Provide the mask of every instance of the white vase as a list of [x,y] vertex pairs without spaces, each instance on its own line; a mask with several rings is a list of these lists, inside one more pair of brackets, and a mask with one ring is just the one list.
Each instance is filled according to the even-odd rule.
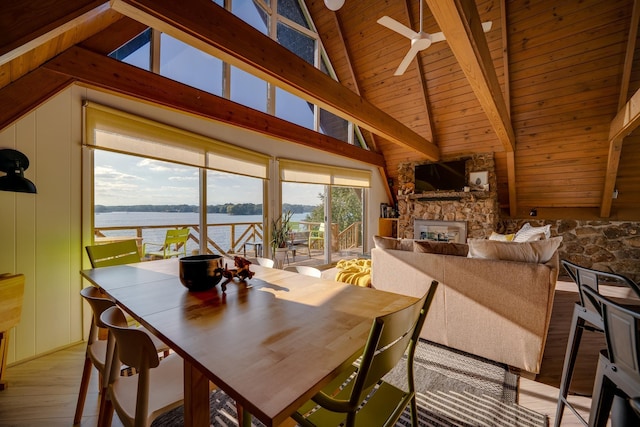
[[277,248],[275,249],[274,258],[274,267],[280,269],[284,268],[284,262],[287,256],[288,248]]

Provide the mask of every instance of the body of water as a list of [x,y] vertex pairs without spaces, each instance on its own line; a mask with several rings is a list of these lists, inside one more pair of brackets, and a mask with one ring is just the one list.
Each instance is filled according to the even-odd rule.
[[[96,214],[94,221],[96,228],[105,227],[129,227],[155,225],[197,225],[199,221],[199,214],[191,212],[184,213],[178,212],[110,212]],[[222,224],[257,223],[262,221],[262,215],[234,215],[215,213],[206,215],[208,224]],[[231,226],[220,226],[216,227],[208,227],[208,237],[226,251],[231,247]],[[166,229],[159,228],[143,230],[143,243],[147,242],[160,243],[164,240]],[[109,230],[102,233],[107,236],[136,236],[136,229],[125,229],[119,230]],[[191,254],[192,250],[199,250],[198,244],[190,239],[187,244],[187,253]],[[236,240],[249,226],[247,225],[239,225],[235,227]],[[308,213],[293,214],[291,221],[304,221]],[[198,234],[192,228],[191,234]],[[154,245],[151,250],[158,250]]]

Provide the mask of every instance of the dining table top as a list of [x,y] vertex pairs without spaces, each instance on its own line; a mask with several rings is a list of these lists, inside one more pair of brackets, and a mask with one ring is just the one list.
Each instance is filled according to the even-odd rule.
[[[226,292],[222,293],[220,283],[209,291],[191,292],[181,284],[179,277],[179,260],[169,259],[80,271],[82,276],[111,296],[122,308],[180,355],[187,365],[222,389],[246,410],[268,426],[280,424],[359,355],[366,341],[374,318],[410,305],[416,298],[303,275],[294,272],[264,267],[254,264],[249,267],[256,274],[245,282],[234,280],[227,284]],[[185,379],[185,414],[198,406],[188,406],[192,394]],[[227,264],[233,267],[233,259],[226,259]]]

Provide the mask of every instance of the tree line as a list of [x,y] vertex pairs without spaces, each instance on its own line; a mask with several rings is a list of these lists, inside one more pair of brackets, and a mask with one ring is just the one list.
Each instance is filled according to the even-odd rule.
[[[182,204],[180,205],[127,205],[115,206],[95,205],[94,210],[95,213],[123,212],[157,212],[190,213],[197,213],[201,210],[198,205],[192,205]],[[217,205],[207,205],[207,213],[223,213],[233,215],[261,215],[263,211],[262,204],[245,203],[237,204],[228,203]],[[290,211],[294,213],[301,213],[310,212],[317,206],[294,204],[285,204],[283,206],[283,211]]]

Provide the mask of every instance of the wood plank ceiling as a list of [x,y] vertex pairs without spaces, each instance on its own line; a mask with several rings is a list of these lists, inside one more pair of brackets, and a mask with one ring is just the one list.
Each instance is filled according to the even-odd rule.
[[[409,40],[375,22],[385,14],[417,31],[420,0],[370,1],[347,0],[337,13],[327,10],[322,0],[304,0],[342,85],[320,94],[324,77],[312,73],[299,80],[299,75],[310,71],[257,35],[250,40],[261,49],[275,49],[288,68],[280,73],[262,68],[258,71],[277,84],[296,86],[295,90],[364,125],[369,144],[383,156],[383,170],[394,179],[402,162],[423,162],[433,158],[450,159],[477,153],[495,153],[500,204],[513,215],[523,215],[534,206],[546,217],[640,219],[640,145],[636,134],[637,110],[629,101],[640,87],[640,59],[636,41],[638,12],[633,0],[571,0],[560,2],[529,0],[453,0],[448,10],[435,0],[425,2],[424,32],[444,32],[449,39],[420,52],[402,76],[392,76],[410,46]],[[92,48],[123,31],[122,16],[104,1],[68,0],[62,9],[59,2],[9,0],[0,13],[0,89],[0,129],[44,100],[50,92],[70,81],[59,74],[64,56],[43,68],[37,67],[93,35]],[[200,21],[194,14],[171,15],[169,10],[153,16],[153,24],[170,33],[182,24],[181,34],[187,34],[193,44],[210,51],[232,49],[227,53],[241,67],[256,68],[256,57],[235,50],[244,45],[241,41],[216,41],[217,34],[244,34],[237,27],[243,25],[223,11],[216,11],[216,31],[206,28],[209,17]],[[151,15],[159,4],[171,8],[171,1],[122,0],[115,3],[118,9],[149,26],[140,9],[125,10],[132,4],[150,5]],[[48,88],[36,89],[33,85],[57,67]],[[186,10],[211,6],[207,0],[188,0],[192,7],[180,6]],[[42,92],[35,102],[21,102],[20,97],[33,90]],[[478,31],[478,21],[492,21],[493,28],[485,35]],[[325,138],[317,143],[336,152],[335,146]],[[618,199],[610,199],[611,187],[619,190]]]
[[[507,208],[511,194],[517,194],[516,214],[525,215],[533,206],[552,217],[554,208],[561,215],[599,217],[604,200],[611,202],[603,193],[607,166],[610,126],[619,109],[618,102],[624,82],[625,55],[632,20],[633,0],[612,1],[605,4],[596,0],[555,2],[521,0],[476,2],[480,21],[493,21],[493,27],[486,35],[495,73],[511,114],[510,123],[516,133],[514,154],[515,188],[509,188],[509,154],[453,52],[450,41],[434,44],[421,53],[402,76],[394,77],[393,73],[409,47],[409,40],[375,23],[380,16],[385,15],[418,30],[419,1],[371,2],[347,1],[331,20],[319,0],[306,0],[323,42],[334,62],[339,78],[350,87],[357,87],[363,96],[438,146],[443,159],[487,152],[495,152],[500,204]],[[632,134],[624,140],[615,181],[620,196],[612,201],[612,216],[638,219],[640,215],[640,175],[637,171],[640,149]],[[377,145],[385,157],[389,175],[395,177],[401,162],[421,161],[420,157],[382,139]],[[628,88],[622,96],[625,102],[637,91],[640,64],[633,36]],[[444,31],[441,12],[427,8],[423,25],[426,32]],[[443,3],[428,0],[427,4],[437,7]],[[464,7],[467,1],[447,2]]]

